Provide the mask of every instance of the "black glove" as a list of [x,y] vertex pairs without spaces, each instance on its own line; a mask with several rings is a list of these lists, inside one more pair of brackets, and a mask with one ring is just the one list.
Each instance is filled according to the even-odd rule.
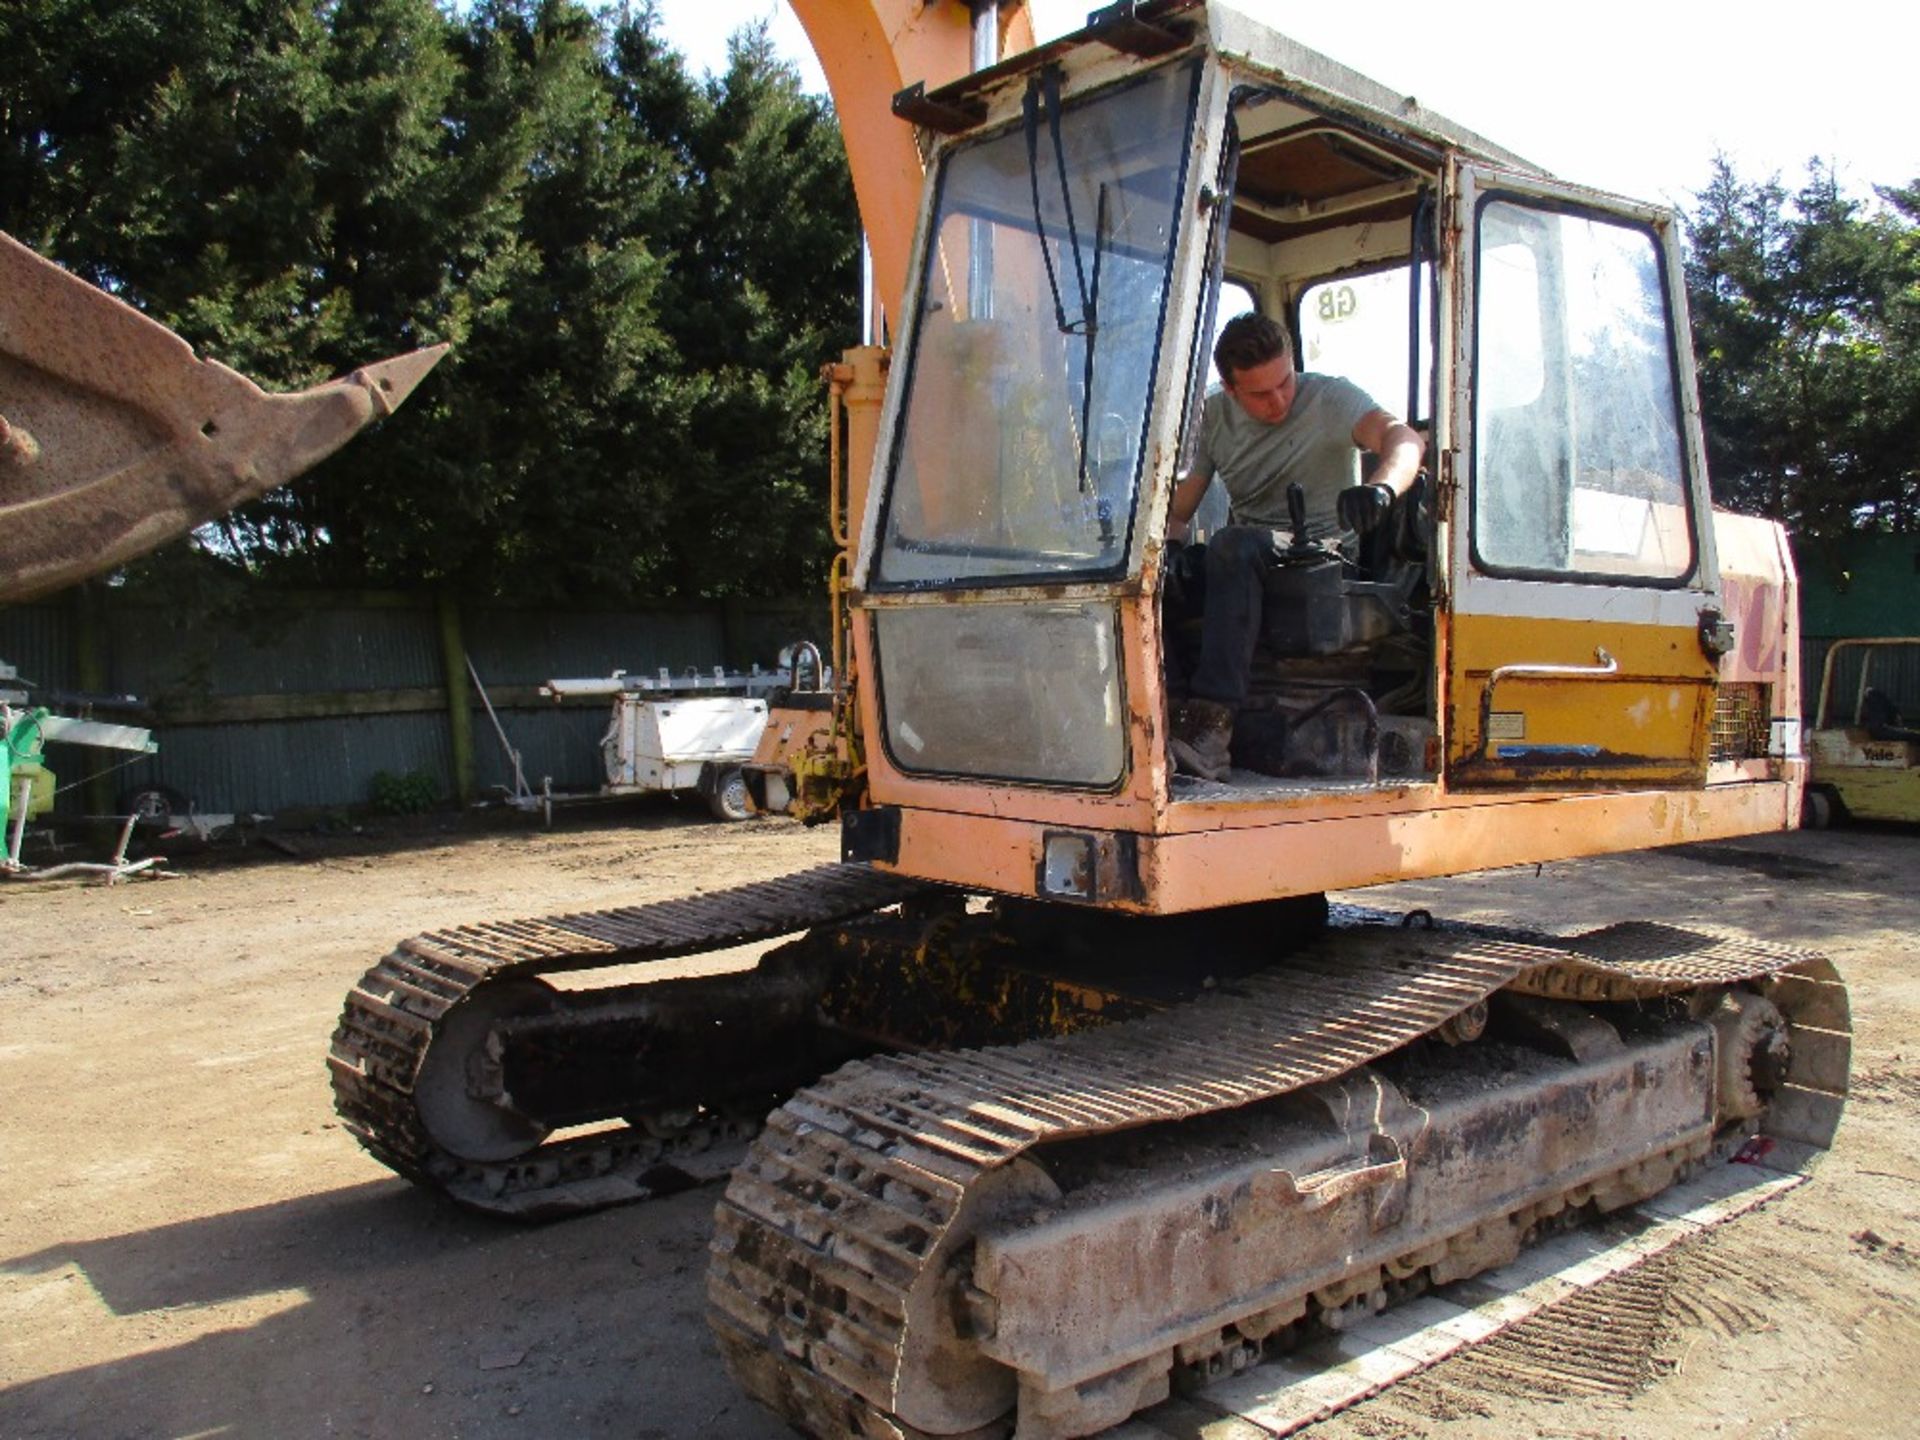
[[1337,497],[1337,515],[1342,526],[1362,535],[1370,532],[1386,519],[1396,498],[1394,493],[1388,486],[1381,484],[1361,484],[1344,489]]

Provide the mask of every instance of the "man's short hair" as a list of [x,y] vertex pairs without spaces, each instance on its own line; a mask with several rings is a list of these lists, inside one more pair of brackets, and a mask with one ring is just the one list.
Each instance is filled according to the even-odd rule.
[[1285,327],[1266,316],[1256,313],[1247,313],[1230,320],[1220,331],[1214,350],[1215,365],[1223,384],[1233,387],[1235,372],[1251,369],[1292,353],[1291,337]]

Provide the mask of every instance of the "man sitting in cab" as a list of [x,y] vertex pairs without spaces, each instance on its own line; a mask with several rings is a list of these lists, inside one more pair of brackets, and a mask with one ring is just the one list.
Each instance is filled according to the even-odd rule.
[[[1223,326],[1213,354],[1223,388],[1207,396],[1200,421],[1196,464],[1175,489],[1168,535],[1183,540],[1188,523],[1217,474],[1230,500],[1230,521],[1207,544],[1201,652],[1188,699],[1174,705],[1171,748],[1179,770],[1214,781],[1226,777],[1236,708],[1246,699],[1252,661],[1262,624],[1263,570],[1295,539],[1344,545],[1382,522],[1419,473],[1425,447],[1421,435],[1344,378],[1296,371],[1289,331],[1269,317],[1247,313]],[[1304,489],[1305,536],[1293,536],[1286,495],[1294,482]],[[1366,484],[1357,483],[1359,450],[1371,452],[1380,460]]]

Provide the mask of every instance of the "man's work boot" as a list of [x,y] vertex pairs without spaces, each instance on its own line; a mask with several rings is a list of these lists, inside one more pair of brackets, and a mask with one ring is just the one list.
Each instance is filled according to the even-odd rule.
[[1234,720],[1234,707],[1214,701],[1196,698],[1178,702],[1173,706],[1170,748],[1179,771],[1210,780],[1221,780],[1227,777],[1230,766],[1230,750]]

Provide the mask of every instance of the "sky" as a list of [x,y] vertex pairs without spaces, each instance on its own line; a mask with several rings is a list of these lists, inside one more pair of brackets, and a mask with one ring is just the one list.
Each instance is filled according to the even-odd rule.
[[[1570,181],[1685,208],[1707,181],[1714,153],[1724,151],[1747,180],[1778,174],[1791,191],[1804,176],[1810,156],[1833,161],[1846,188],[1864,196],[1874,184],[1902,185],[1920,178],[1920,121],[1916,121],[1913,57],[1920,52],[1920,7],[1907,0],[1829,0],[1789,5],[1773,0],[1615,0],[1609,4],[1557,4],[1550,0],[1483,0],[1453,5],[1395,0],[1331,0],[1312,6],[1241,0],[1238,8]],[[743,24],[766,18],[778,49],[797,64],[808,89],[826,89],[803,32],[783,0],[656,0],[668,39],[698,71],[724,68],[727,37]],[[1098,0],[1029,0],[1037,39],[1044,40],[1078,27]]]

